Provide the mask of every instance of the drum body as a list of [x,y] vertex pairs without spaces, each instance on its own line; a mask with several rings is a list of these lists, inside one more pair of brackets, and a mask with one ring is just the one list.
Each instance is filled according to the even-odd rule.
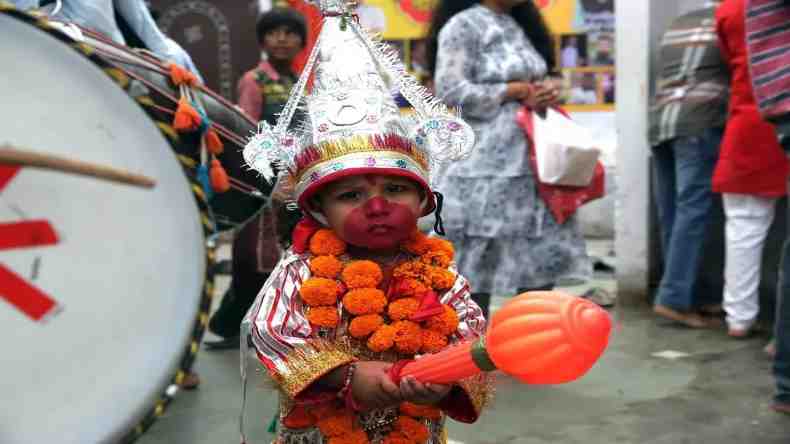
[[[266,205],[273,186],[260,177],[258,173],[246,166],[242,154],[247,139],[256,129],[256,124],[238,108],[216,93],[201,84],[192,89],[224,146],[224,150],[218,157],[231,180],[231,189],[223,193],[208,193],[207,199],[217,231],[221,231],[238,227],[252,218]],[[178,106],[179,90],[172,83],[169,76],[169,63],[145,51],[134,51],[113,42],[108,38],[84,28],[78,28],[81,41],[90,46],[95,56],[114,67],[120,82],[133,98],[143,95],[147,99],[139,102],[152,119],[167,123],[172,121]],[[196,177],[196,168],[200,161],[200,135],[196,133],[174,133],[169,142],[190,177]]]
[[[147,175],[158,182],[152,190],[48,171],[23,168],[17,171],[0,170],[0,225],[7,230],[35,220],[52,228],[58,240],[36,244],[37,235],[29,235],[31,246],[0,250],[0,348],[3,352],[0,405],[0,442],[7,444],[40,442],[81,443],[132,441],[160,414],[177,389],[177,382],[190,367],[207,321],[211,290],[209,268],[213,252],[206,247],[206,236],[214,228],[198,186],[184,174],[159,121],[151,118],[139,104],[119,83],[112,66],[101,61],[89,47],[77,43],[51,29],[45,20],[34,18],[0,5],[0,56],[4,61],[0,74],[0,142]],[[29,315],[29,308],[45,295],[59,307],[38,319]]]

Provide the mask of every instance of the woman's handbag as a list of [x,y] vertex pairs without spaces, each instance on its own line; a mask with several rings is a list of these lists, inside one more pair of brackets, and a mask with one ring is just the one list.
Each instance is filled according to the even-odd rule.
[[[524,107],[517,114],[517,121],[524,130],[529,142],[530,164],[538,179],[538,193],[549,208],[558,223],[562,224],[575,213],[577,209],[586,203],[605,196],[605,171],[598,158],[600,151],[589,149],[591,137],[588,132],[579,130],[580,126],[574,122],[561,110],[548,109],[546,117],[537,116],[532,110]],[[544,157],[540,157],[539,150],[543,150]],[[557,151],[547,153],[546,149]],[[539,165],[539,158],[543,165]]]

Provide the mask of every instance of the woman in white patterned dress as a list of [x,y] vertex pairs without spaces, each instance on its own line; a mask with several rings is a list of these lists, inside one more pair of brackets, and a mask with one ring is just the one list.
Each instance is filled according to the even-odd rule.
[[569,279],[576,281],[589,279],[592,267],[586,252],[585,242],[573,217],[562,225],[557,223],[538,194],[535,174],[529,164],[527,138],[515,120],[517,112],[523,104],[539,110],[557,102],[557,82],[545,79],[555,64],[552,39],[537,7],[529,0],[442,0],[436,11],[429,43],[436,92],[448,105],[460,107],[465,118],[475,130],[478,141],[472,158],[449,167],[438,188],[445,193],[445,231],[460,253],[457,258],[458,267],[469,279],[478,304],[486,308],[491,294],[506,295],[530,289],[545,289]]

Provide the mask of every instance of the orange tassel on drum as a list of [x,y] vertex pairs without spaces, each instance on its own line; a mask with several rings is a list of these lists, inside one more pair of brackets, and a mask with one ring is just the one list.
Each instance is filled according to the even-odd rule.
[[169,66],[170,76],[171,82],[176,86],[186,85],[192,87],[196,86],[198,84],[198,80],[196,76],[191,72],[180,66],[172,62]]
[[227,173],[217,158],[213,158],[211,162],[210,175],[210,180],[212,187],[214,191],[219,193],[223,193],[229,190],[230,186],[229,179]]
[[173,122],[173,127],[180,132],[191,132],[197,130],[200,126],[202,120],[200,115],[197,110],[193,107],[185,97],[180,98]]
[[206,148],[207,148],[209,152],[215,155],[218,155],[222,153],[224,149],[224,145],[215,129],[209,128],[204,135]]

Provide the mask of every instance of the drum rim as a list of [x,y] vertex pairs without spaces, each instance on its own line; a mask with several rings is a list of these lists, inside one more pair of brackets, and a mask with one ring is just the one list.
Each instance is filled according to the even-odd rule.
[[[132,443],[145,433],[157,419],[163,415],[167,407],[179,390],[179,386],[193,365],[209,320],[209,312],[213,295],[214,279],[215,248],[210,240],[215,233],[215,225],[208,202],[201,185],[189,171],[188,166],[182,156],[177,156],[197,204],[203,234],[206,241],[205,250],[206,267],[198,311],[193,323],[191,338],[181,355],[180,363],[175,373],[169,378],[170,382],[160,389],[160,396],[131,429],[124,432],[119,442],[124,443]],[[18,10],[10,3],[0,0],[0,14],[7,15],[36,27],[65,44],[89,60],[127,94],[130,82],[123,72],[108,63],[96,54],[91,46],[76,41],[52,25],[45,16]],[[171,124],[158,118],[145,104],[151,103],[147,96],[130,97],[155,123],[169,146],[173,149],[173,138],[176,133]]]

